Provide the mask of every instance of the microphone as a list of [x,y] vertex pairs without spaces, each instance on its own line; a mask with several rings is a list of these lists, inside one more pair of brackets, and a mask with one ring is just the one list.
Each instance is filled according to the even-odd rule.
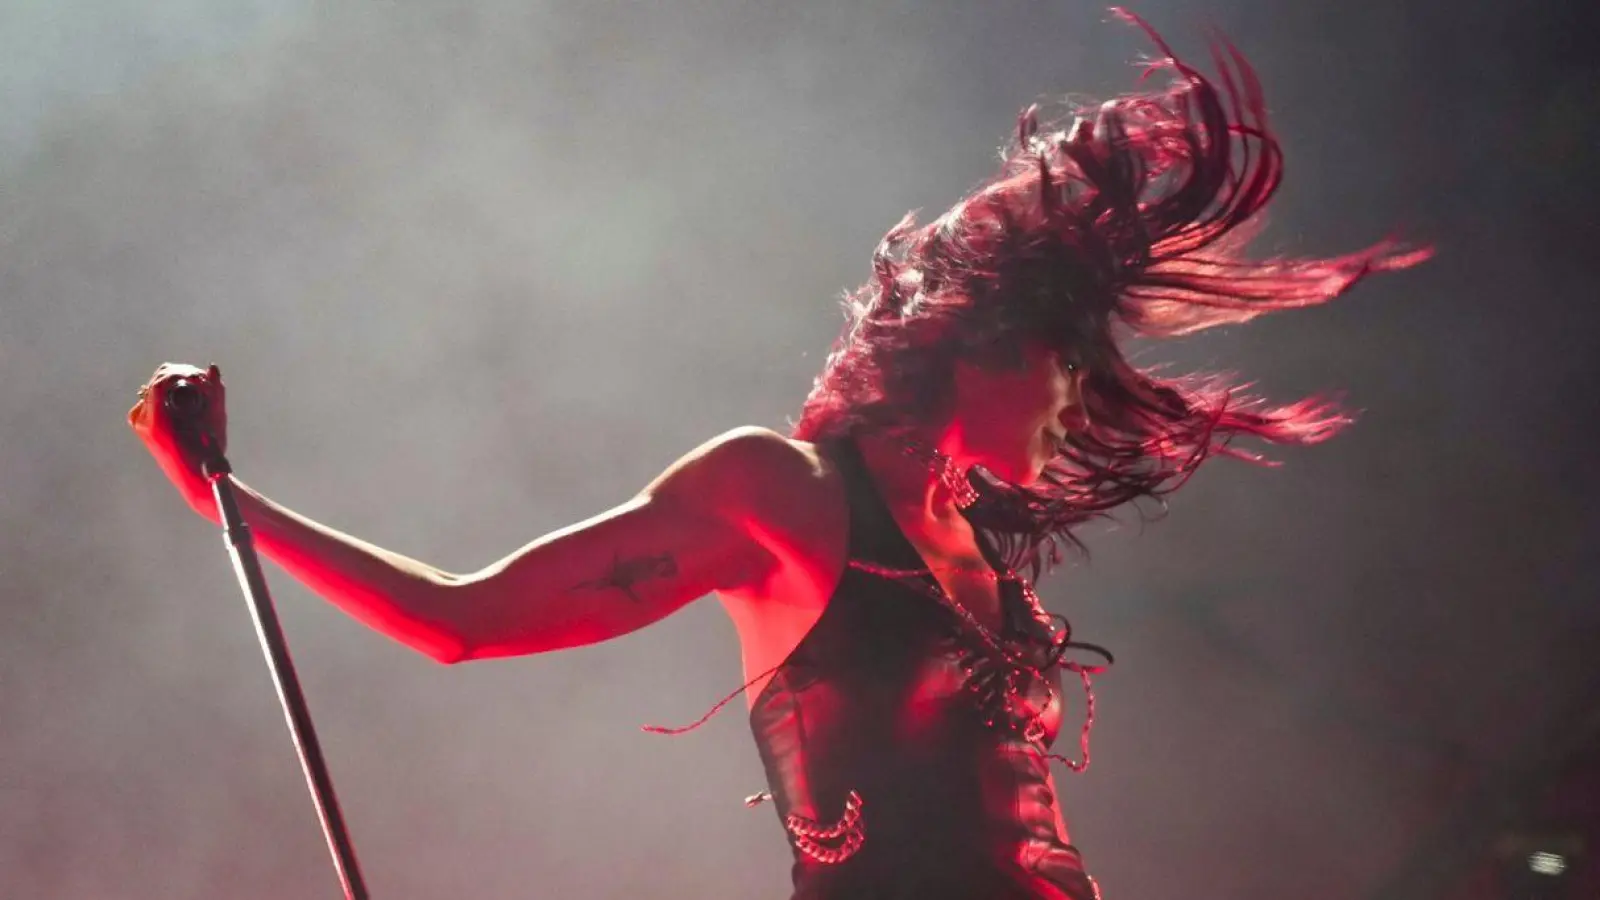
[[205,391],[204,382],[198,379],[179,378],[170,385],[165,395],[164,404],[172,417],[177,430],[201,457],[201,472],[211,479],[231,473],[231,466],[222,454],[217,439],[204,425],[202,421],[209,407],[209,399]]
[[175,415],[188,417],[202,415],[207,409],[208,401],[200,381],[181,377],[171,385],[166,392],[164,401],[168,410]]

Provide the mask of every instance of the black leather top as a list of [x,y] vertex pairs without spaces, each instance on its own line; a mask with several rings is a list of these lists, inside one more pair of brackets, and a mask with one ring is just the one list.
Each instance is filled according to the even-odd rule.
[[[859,849],[831,862],[817,859],[786,824],[794,854],[794,900],[1087,900],[1094,895],[1077,852],[1058,835],[1045,753],[1061,728],[1060,669],[1052,667],[1043,681],[998,657],[959,615],[926,591],[932,579],[892,578],[847,567],[822,616],[757,696],[749,720],[780,819],[798,815],[825,827],[840,821],[852,790],[861,798]],[[927,568],[889,513],[852,443],[842,442],[821,448],[842,472],[850,503],[849,559],[902,569]],[[1049,634],[1033,615],[1016,582],[1001,581],[1008,642]],[[1018,701],[1038,712],[1044,735],[1030,742],[1004,711],[1003,677],[1012,670],[1022,678]],[[812,848],[840,846],[842,837],[810,842]],[[981,549],[1000,572],[993,549]]]

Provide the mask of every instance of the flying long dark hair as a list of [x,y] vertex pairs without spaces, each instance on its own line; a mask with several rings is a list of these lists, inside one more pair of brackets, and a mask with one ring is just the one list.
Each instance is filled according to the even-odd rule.
[[1073,433],[1033,486],[1015,485],[980,472],[973,479],[981,497],[967,514],[996,544],[1010,565],[1037,574],[1060,560],[1062,544],[1082,547],[1071,529],[1130,501],[1160,498],[1181,486],[1205,459],[1218,454],[1265,462],[1230,442],[1241,434],[1280,444],[1312,444],[1332,436],[1351,420],[1334,402],[1318,397],[1270,406],[1220,375],[1165,378],[1128,362],[1121,345],[1130,337],[1167,338],[1332,300],[1371,272],[1408,267],[1431,252],[1385,241],[1355,253],[1320,259],[1248,259],[1243,253],[1282,177],[1281,147],[1269,129],[1260,84],[1245,58],[1221,36],[1211,40],[1215,82],[1176,56],[1158,34],[1130,12],[1114,11],[1145,31],[1162,55],[1144,73],[1171,77],[1167,87],[1072,110],[1073,122],[1041,125],[1037,106],[1024,111],[998,173],[933,222],[919,227],[910,213],[885,236],[873,256],[874,278],[844,298],[847,323],[804,405],[793,436],[822,442],[865,429],[897,430],[936,420],[949,402],[955,360],[1003,361],[1025,341],[1041,341],[1086,370],[1083,394],[1090,425]]

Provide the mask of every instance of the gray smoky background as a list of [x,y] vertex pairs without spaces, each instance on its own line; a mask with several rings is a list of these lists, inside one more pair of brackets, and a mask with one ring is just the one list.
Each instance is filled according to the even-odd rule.
[[[216,530],[186,510],[122,421],[138,386],[162,360],[219,363],[229,386],[232,460],[244,481],[309,517],[452,571],[473,571],[533,538],[619,503],[700,440],[743,423],[785,428],[837,332],[839,293],[867,278],[872,245],[909,208],[934,216],[992,170],[1018,110],[1034,100],[1133,90],[1148,42],[1097,4],[1077,2],[678,2],[173,0],[138,3],[6,1],[0,21],[0,895],[8,899],[336,897],[338,888],[250,623]],[[1497,824],[1574,757],[1600,753],[1597,578],[1595,211],[1600,68],[1590,51],[1596,13],[1577,4],[1162,2],[1136,7],[1193,61],[1204,62],[1206,27],[1224,30],[1260,69],[1289,171],[1259,253],[1333,254],[1396,232],[1439,245],[1424,268],[1375,279],[1334,304],[1146,349],[1142,360],[1242,372],[1273,398],[1340,391],[1362,419],[1330,445],[1272,452],[1280,469],[1218,460],[1175,497],[1167,520],[1089,529],[1092,557],[1045,580],[1045,603],[1120,658],[1101,680],[1091,772],[1057,775],[1074,840],[1112,900],[1456,897]],[[445,668],[369,632],[268,567],[274,594],[374,898],[786,897],[789,853],[772,808],[742,806],[763,781],[739,703],[690,736],[659,738],[638,726],[689,722],[742,681],[734,631],[713,599],[606,646]],[[1082,699],[1072,695],[1060,750],[1073,753]]]

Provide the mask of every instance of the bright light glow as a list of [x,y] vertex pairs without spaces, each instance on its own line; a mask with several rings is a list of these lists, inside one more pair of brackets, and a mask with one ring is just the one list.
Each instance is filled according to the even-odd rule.
[[1532,853],[1528,860],[1529,867],[1533,872],[1544,875],[1555,876],[1560,874],[1566,869],[1566,862],[1563,857],[1557,854],[1543,851]]

